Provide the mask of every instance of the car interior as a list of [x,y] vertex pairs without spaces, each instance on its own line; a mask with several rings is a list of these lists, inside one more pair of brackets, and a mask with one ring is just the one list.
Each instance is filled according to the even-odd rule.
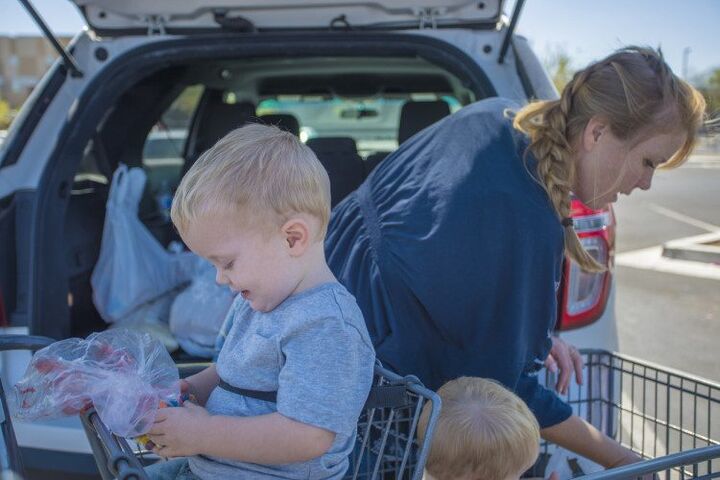
[[312,149],[329,174],[333,207],[357,188],[371,172],[408,138],[465,105],[477,100],[475,93],[454,75],[419,57],[294,57],[290,58],[248,58],[240,60],[202,61],[169,67],[151,75],[131,86],[107,112],[87,145],[74,181],[64,223],[64,240],[68,277],[68,300],[72,336],[83,336],[108,327],[93,305],[90,277],[99,254],[109,185],[113,172],[121,162],[145,170],[147,181],[139,213],[140,219],[164,246],[179,238],[155,198],[164,187],[174,191],[182,177],[202,153],[230,131],[249,122],[258,122],[276,126],[296,135]]

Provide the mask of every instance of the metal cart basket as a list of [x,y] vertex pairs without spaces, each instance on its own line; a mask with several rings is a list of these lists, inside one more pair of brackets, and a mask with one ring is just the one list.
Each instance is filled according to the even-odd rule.
[[[571,389],[565,399],[573,408],[574,412],[647,460],[636,464],[591,474],[581,478],[589,479],[663,478],[670,479],[699,478],[703,479],[720,478],[720,384],[715,383],[623,355],[597,350],[584,350],[584,385]],[[441,406],[438,396],[424,387],[413,376],[401,377],[377,365],[374,386],[358,425],[358,436],[347,478],[367,479],[392,478],[417,480],[421,479],[431,439]],[[102,479],[146,479],[143,464],[154,459],[145,452],[134,451],[126,441],[111,434],[92,409],[81,415]],[[23,472],[22,465],[1,382],[0,393],[2,417],[0,438],[6,449],[0,449],[0,463],[14,472]],[[53,339],[20,335],[1,335],[0,351],[18,349],[36,350],[52,343]],[[417,442],[417,425],[421,410],[429,401],[431,413],[424,442]],[[529,475],[542,476],[545,470],[543,462],[558,447],[544,443],[540,461]],[[205,365],[181,366],[183,377],[198,371]],[[541,373],[541,380],[551,388],[555,381],[554,374]]]
[[[589,479],[615,479],[657,475],[661,478],[720,478],[720,384],[715,383],[623,355],[599,350],[584,350],[584,385],[570,390],[564,398],[573,408],[574,412],[605,433],[648,460],[631,466],[608,470],[583,477]],[[541,379],[550,387],[555,383],[554,375],[544,372]],[[545,444],[541,458],[547,458],[556,446]]]
[[[437,394],[427,389],[414,376],[402,377],[376,364],[374,384],[359,421],[355,448],[350,459],[350,467],[346,475],[347,479],[368,480],[392,478],[414,480],[420,480],[434,429],[440,410],[440,400]],[[154,454],[139,450],[137,445],[132,446],[125,439],[112,434],[102,422],[96,412],[91,409],[80,415],[99,470],[103,480],[147,480],[143,465],[158,459]],[[425,441],[417,441],[417,427],[421,412],[428,402],[431,408],[426,433]],[[184,375],[192,373],[197,368],[185,370]]]

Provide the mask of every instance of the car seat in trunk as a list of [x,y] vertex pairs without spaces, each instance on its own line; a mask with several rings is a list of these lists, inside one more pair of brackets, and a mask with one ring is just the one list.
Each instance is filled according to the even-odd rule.
[[67,269],[68,295],[68,306],[70,311],[71,335],[84,337],[95,331],[104,330],[107,326],[100,316],[93,302],[90,278],[98,258],[101,245],[109,185],[91,180],[81,180],[74,184],[66,212],[63,245]]

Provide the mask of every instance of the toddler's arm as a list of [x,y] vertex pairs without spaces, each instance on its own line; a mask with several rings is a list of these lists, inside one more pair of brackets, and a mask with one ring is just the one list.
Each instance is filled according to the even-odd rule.
[[268,465],[304,462],[319,457],[328,451],[332,445],[336,434],[328,430],[293,420],[278,413],[250,417],[211,416],[202,439],[198,438],[201,445],[201,454],[209,455],[241,461]]
[[212,416],[202,407],[186,402],[182,407],[159,409],[155,423],[149,434],[151,439],[158,447],[155,451],[160,455],[170,457],[202,454],[241,461],[268,465],[304,462],[320,456],[329,450],[335,438],[334,432],[296,421],[277,413],[248,417]]
[[[181,381],[181,390],[184,391],[187,387],[187,393],[194,395],[200,405],[204,406],[213,390],[219,383],[220,379],[217,373],[214,362],[211,366]],[[182,382],[186,385],[184,387]]]

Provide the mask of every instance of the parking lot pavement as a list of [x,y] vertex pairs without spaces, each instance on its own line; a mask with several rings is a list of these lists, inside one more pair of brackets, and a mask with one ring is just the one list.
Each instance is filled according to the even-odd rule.
[[617,296],[616,300],[620,351],[627,354],[691,373],[720,383],[720,364],[717,353],[720,346],[720,281],[684,276],[625,267],[618,267],[616,271],[617,279]]
[[617,291],[616,306],[620,351],[641,358],[720,382],[720,365],[717,354],[720,343],[720,265],[686,263],[688,268],[674,260],[671,269],[651,269],[640,257],[649,250],[655,248],[659,257],[660,246],[668,241],[720,230],[720,155],[714,155],[711,159],[692,157],[686,165],[674,171],[657,173],[652,189],[621,198],[615,209],[618,222],[616,279]]

